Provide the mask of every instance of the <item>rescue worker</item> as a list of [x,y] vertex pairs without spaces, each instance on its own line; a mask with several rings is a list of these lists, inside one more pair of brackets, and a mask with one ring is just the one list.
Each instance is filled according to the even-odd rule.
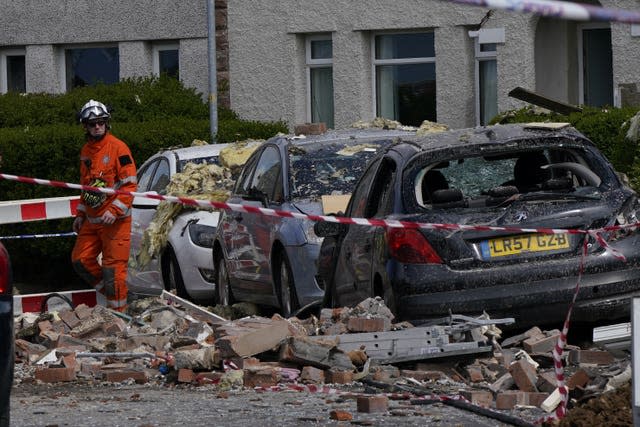
[[[78,234],[71,256],[74,268],[79,275],[99,292],[106,296],[108,307],[124,313],[127,306],[127,288],[126,281],[130,244],[132,196],[126,195],[108,194],[95,191],[82,191],[73,225],[73,231]],[[89,100],[79,112],[79,119],[86,132],[86,142],[80,153],[80,184],[95,187],[106,187],[129,192],[135,192],[137,188],[136,167],[129,148],[125,143],[111,134],[109,125],[110,113],[105,105],[94,100]],[[97,260],[102,252],[101,264]]]

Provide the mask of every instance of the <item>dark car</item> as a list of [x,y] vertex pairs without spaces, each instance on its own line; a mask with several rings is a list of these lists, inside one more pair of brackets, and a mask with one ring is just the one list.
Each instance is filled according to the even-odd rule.
[[[637,219],[638,200],[635,192],[624,184],[606,159],[587,138],[567,124],[500,125],[443,132],[423,137],[406,137],[377,156],[357,184],[345,214],[349,217],[425,223],[466,225],[472,228],[387,227],[319,222],[315,233],[325,237],[318,262],[320,279],[327,289],[327,303],[334,306],[353,305],[370,296],[382,296],[399,318],[418,322],[454,314],[480,314],[485,311],[492,316],[514,317],[519,326],[557,322],[564,319],[579,276],[584,235],[569,233],[547,234],[541,229],[584,230],[635,223]],[[640,294],[640,234],[631,230],[620,230],[603,235],[608,239],[608,249],[590,235],[573,319],[587,321],[628,316],[630,296]],[[617,258],[611,248],[626,256],[626,262]]]
[[[255,151],[245,164],[228,203],[306,214],[334,213],[346,207],[346,203],[330,208],[327,202],[347,199],[369,160],[383,147],[393,142],[394,137],[414,134],[416,132],[349,129],[301,138],[290,136],[278,136],[267,141]],[[316,261],[322,239],[315,235],[312,221],[301,218],[268,216],[226,210],[222,215],[217,229],[213,252],[214,264],[216,268],[218,303],[225,304],[240,301],[280,307],[283,315],[288,316],[298,308],[323,299],[324,290],[316,282]]]
[[9,255],[4,246],[0,242],[0,427],[9,427],[9,401],[10,393],[13,381],[14,363],[14,339],[13,316],[12,279],[12,274]]

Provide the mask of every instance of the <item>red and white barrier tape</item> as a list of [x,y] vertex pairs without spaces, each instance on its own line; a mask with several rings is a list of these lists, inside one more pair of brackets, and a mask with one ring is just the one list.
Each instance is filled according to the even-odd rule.
[[76,215],[79,202],[79,196],[72,196],[70,197],[59,197],[39,199],[24,200],[4,201],[0,202],[0,224],[5,224],[54,219],[72,217]]
[[76,306],[80,304],[85,304],[91,308],[99,304],[106,306],[106,301],[102,295],[92,289],[90,290],[83,290],[33,294],[21,295],[13,295],[13,315],[19,315],[25,313],[40,313],[43,302],[47,299],[45,307],[45,311],[57,311],[70,308],[64,299],[54,297],[46,299],[53,294],[58,294],[67,298]]

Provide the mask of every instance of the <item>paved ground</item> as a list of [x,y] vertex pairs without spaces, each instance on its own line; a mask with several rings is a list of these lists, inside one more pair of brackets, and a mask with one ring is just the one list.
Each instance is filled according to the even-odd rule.
[[[382,414],[358,414],[355,400],[337,395],[295,392],[257,392],[252,390],[222,391],[209,386],[197,387],[170,387],[154,385],[114,385],[96,384],[92,385],[59,383],[54,385],[40,384],[22,384],[15,387],[11,397],[11,426],[21,427],[66,426],[88,427],[101,426],[136,426],[140,427],[185,425],[192,426],[229,426],[233,427],[262,426],[368,425],[381,426],[423,426],[427,425],[458,426],[504,426],[511,425],[467,411],[438,403],[429,405],[411,405],[409,401],[391,401],[389,412]],[[353,414],[353,422],[341,422],[330,420],[331,410],[343,410]]]

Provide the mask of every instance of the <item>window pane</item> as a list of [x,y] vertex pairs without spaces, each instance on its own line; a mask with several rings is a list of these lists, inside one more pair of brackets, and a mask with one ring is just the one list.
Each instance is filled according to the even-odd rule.
[[25,56],[21,55],[17,56],[6,56],[7,66],[7,90],[10,92],[26,93],[26,89]]
[[311,59],[332,59],[332,40],[313,40],[310,42],[311,46]]
[[488,124],[490,120],[498,114],[497,99],[497,61],[494,60],[479,61],[479,85],[480,107],[480,117],[481,125]]
[[434,33],[412,33],[410,34],[399,34],[377,35],[375,39],[375,55],[376,59],[397,59],[412,58],[435,57],[434,37]]
[[179,80],[179,56],[177,48],[176,50],[162,50],[158,51],[159,59],[159,70],[160,74],[166,74]]
[[332,67],[322,67],[320,68],[311,68],[311,105],[312,123],[324,122],[329,129],[334,127],[333,83]]
[[112,48],[94,48],[68,49],[65,51],[66,57],[66,69],[67,87],[68,89],[101,83],[110,84],[118,82],[119,78],[119,56],[118,47]]
[[493,43],[487,43],[483,44],[480,44],[480,51],[483,52],[496,52],[497,50],[497,44]]
[[419,126],[425,120],[436,121],[436,95],[435,64],[431,63],[423,64],[387,65],[376,67],[376,91],[377,115],[386,118],[396,120],[405,125]]

